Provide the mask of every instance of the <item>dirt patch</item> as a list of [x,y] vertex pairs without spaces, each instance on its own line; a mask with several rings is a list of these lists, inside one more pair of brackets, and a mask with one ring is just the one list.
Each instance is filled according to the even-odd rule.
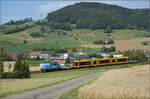
[[[149,48],[149,46],[146,46],[142,45],[142,42],[145,41],[150,41],[150,38],[138,38],[134,39],[122,40],[115,40],[115,44],[105,45],[106,47],[115,46],[117,49],[118,50],[124,51],[125,50],[140,49],[144,50],[148,50]],[[93,44],[89,43],[91,44],[87,44],[81,45],[81,47],[96,48],[102,48],[103,46],[104,45],[99,45]]]

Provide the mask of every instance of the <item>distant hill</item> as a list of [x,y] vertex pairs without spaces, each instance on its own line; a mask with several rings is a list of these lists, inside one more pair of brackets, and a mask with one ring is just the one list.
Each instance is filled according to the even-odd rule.
[[48,20],[47,23],[49,24],[58,23],[62,23],[73,24],[77,27],[75,28],[84,28],[99,29],[109,27],[117,29],[126,28],[141,28],[148,29],[149,25],[150,13],[149,11],[150,9],[130,9],[114,5],[102,4],[103,3],[89,2],[80,2],[82,3],[77,3],[73,5],[70,5],[56,11],[49,13],[48,14],[46,18]]

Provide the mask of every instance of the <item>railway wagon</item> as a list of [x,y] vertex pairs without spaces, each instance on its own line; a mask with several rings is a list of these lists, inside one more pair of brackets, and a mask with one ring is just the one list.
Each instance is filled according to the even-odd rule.
[[122,64],[129,63],[129,59],[128,56],[123,56],[123,57],[109,58],[99,58],[92,60],[93,59],[85,60],[78,60],[74,62],[73,68],[79,68],[90,67],[94,67],[106,65],[118,64]]

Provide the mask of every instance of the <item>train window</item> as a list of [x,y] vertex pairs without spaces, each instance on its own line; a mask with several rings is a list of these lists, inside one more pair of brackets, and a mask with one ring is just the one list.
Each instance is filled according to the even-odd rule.
[[115,59],[113,59],[112,62],[115,62]]
[[96,64],[96,61],[92,62],[95,64]]
[[90,62],[80,62],[79,64],[80,66],[83,65],[90,65]]
[[78,66],[78,63],[76,61],[75,66]]
[[123,62],[127,61],[127,59],[118,59],[117,62]]
[[82,65],[82,62],[79,62],[79,65]]
[[111,61],[109,60],[101,60],[101,63],[109,63]]

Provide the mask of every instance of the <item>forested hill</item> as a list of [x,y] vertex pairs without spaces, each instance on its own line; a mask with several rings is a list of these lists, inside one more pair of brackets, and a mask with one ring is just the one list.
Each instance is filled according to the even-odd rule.
[[48,20],[47,23],[52,25],[55,24],[62,24],[67,23],[67,25],[70,25],[75,24],[72,26],[75,26],[77,28],[84,28],[99,29],[109,27],[117,29],[126,28],[141,28],[148,29],[149,25],[150,13],[149,11],[150,9],[130,9],[114,5],[102,4],[103,3],[89,2],[80,2],[82,3],[77,3],[73,5],[67,6],[63,8],[48,14],[46,18]]

